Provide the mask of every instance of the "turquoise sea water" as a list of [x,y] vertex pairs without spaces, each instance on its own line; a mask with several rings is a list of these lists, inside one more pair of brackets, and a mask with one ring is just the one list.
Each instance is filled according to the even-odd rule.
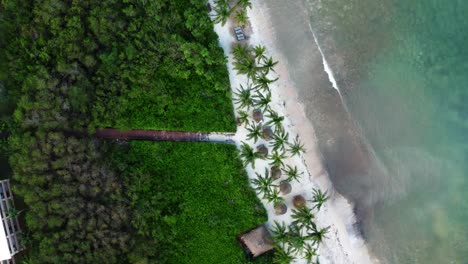
[[331,0],[327,1],[311,0],[306,2],[310,10],[310,21],[338,82],[345,103],[369,149],[376,169],[368,169],[366,177],[348,177],[345,181],[367,181],[364,185],[371,186],[361,198],[360,203],[368,205],[370,212],[364,220],[362,228],[372,250],[385,263],[468,263],[468,0]]

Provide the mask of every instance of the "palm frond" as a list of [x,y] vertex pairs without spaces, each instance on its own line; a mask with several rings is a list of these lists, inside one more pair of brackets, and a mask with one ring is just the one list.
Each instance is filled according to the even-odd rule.
[[316,208],[318,212],[319,211],[323,205],[329,198],[327,191],[323,192],[319,189],[315,189],[314,187],[313,192],[313,200],[312,198],[311,202],[315,203],[314,208]]
[[283,130],[282,121],[283,123],[284,117],[285,116],[281,116],[276,112],[270,109],[269,111],[268,109],[268,114],[265,116],[270,119],[267,123],[266,121],[266,125],[274,125],[275,127],[275,132],[278,133],[278,132]]
[[283,170],[287,176],[288,176],[287,181],[291,182],[294,180],[298,182],[299,182],[299,177],[304,173],[302,172],[298,172],[297,166],[291,167],[293,166],[287,165],[286,169],[283,169]]
[[264,199],[268,196],[271,191],[272,187],[275,187],[274,183],[273,185],[273,180],[269,175],[268,169],[265,169],[265,173],[263,177],[261,174],[255,173],[257,177],[256,179],[252,179],[251,181],[254,186],[254,188],[257,192],[257,194],[261,195]]
[[239,87],[235,93],[234,93],[236,97],[234,99],[235,102],[238,103],[240,108],[247,108],[247,110],[250,109],[251,106],[253,106],[252,93],[251,95],[252,89],[250,85],[248,85],[245,89],[244,87],[241,83],[240,85],[240,89]]
[[261,154],[255,151],[254,150],[251,146],[244,142],[241,143],[241,148],[240,155],[243,160],[244,167],[247,167],[250,163],[252,166],[252,168],[255,168],[255,161],[258,159],[262,159],[262,158]]
[[254,106],[259,109],[262,109],[263,111],[264,112],[269,109],[269,104],[270,104],[272,100],[271,95],[270,91],[269,93],[268,91],[266,95],[264,95],[261,93],[257,92],[257,93],[253,98]]
[[279,168],[283,166],[284,166],[284,164],[283,160],[287,158],[287,157],[284,152],[279,153],[277,150],[273,150],[275,151],[268,157],[270,161],[269,164],[270,165],[273,167],[275,167]]
[[289,149],[288,149],[291,154],[291,156],[295,156],[296,155],[298,156],[304,153],[305,153],[306,149],[305,151],[304,143],[303,145],[298,138],[296,138],[293,143],[288,143],[289,147]]
[[274,150],[279,150],[283,151],[285,150],[285,146],[287,143],[289,138],[289,134],[287,132],[283,131],[279,131],[279,132],[275,134],[273,138],[273,142],[271,144]]

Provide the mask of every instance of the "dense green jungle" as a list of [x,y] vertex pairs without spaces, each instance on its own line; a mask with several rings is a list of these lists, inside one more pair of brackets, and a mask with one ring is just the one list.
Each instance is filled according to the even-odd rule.
[[[7,0],[0,2],[0,91],[1,131],[11,131],[11,137],[1,140],[2,162],[2,178],[11,178],[14,192],[19,202],[24,232],[21,239],[26,249],[20,256],[19,263],[246,263],[245,255],[235,241],[235,235],[266,221],[266,212],[251,190],[234,146],[196,143],[167,143],[102,141],[89,136],[78,136],[72,132],[105,127],[192,131],[235,131],[235,125],[225,58],[203,0],[170,1],[112,0],[55,1]],[[268,256],[257,262],[269,262]]]

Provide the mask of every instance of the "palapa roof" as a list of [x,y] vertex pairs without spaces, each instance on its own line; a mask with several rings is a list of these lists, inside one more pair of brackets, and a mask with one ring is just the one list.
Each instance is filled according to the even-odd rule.
[[273,240],[267,228],[263,224],[256,227],[238,235],[237,238],[244,250],[244,251],[249,259],[252,259],[272,250],[273,250]]

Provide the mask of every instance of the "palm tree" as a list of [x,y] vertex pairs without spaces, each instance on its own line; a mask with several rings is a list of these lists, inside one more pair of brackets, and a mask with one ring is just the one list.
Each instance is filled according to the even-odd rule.
[[249,85],[245,88],[244,88],[241,83],[240,86],[235,93],[236,97],[234,100],[237,104],[238,103],[240,108],[247,108],[248,111],[253,104],[253,102],[251,92],[252,90],[250,85]]
[[286,226],[284,222],[280,222],[282,223],[280,224],[276,221],[274,221],[274,224],[271,230],[272,236],[273,238],[276,242],[285,243],[288,237],[287,231],[286,230]]
[[313,247],[313,245],[308,243],[304,245],[303,250],[303,256],[305,260],[306,260],[308,264],[312,264],[314,258],[318,257],[317,249]]
[[236,72],[239,74],[245,74],[250,80],[254,79],[257,73],[258,69],[254,59],[249,57],[245,57],[244,59],[237,61],[234,62],[234,69],[238,71]]
[[[6,212],[9,217],[13,219],[17,218],[24,210],[17,210],[16,208],[12,207],[11,207],[7,209]],[[10,206],[12,206],[11,203]]]
[[303,236],[301,233],[300,228],[294,225],[290,226],[290,231],[288,234],[288,241],[291,251],[291,252],[296,253],[300,252],[307,243],[307,240],[310,240],[311,238],[307,236]]
[[276,264],[288,264],[295,260],[295,258],[296,257],[292,256],[292,253],[289,248],[286,250],[279,246],[275,246],[275,251],[273,259],[273,263]]
[[249,115],[247,112],[240,110],[237,113],[237,121],[238,125],[248,124],[246,123],[248,123],[248,119]]
[[261,154],[255,151],[254,150],[253,148],[246,143],[242,141],[240,155],[243,159],[244,163],[244,167],[247,167],[249,163],[250,164],[252,165],[252,168],[255,168],[255,161],[258,159],[262,159],[262,158]]
[[241,61],[251,56],[250,53],[251,52],[247,45],[245,44],[238,44],[233,46],[232,53],[234,57],[237,61]]
[[254,106],[259,109],[262,109],[264,112],[269,109],[269,104],[272,100],[271,97],[271,93],[269,92],[268,91],[266,95],[264,95],[261,93],[257,92],[257,93],[254,97],[253,103],[254,101]]
[[301,154],[305,153],[305,149],[304,144],[303,145],[297,137],[294,141],[294,143],[288,143],[289,147],[289,149],[287,149],[291,152],[291,156],[295,156],[295,155],[299,156]]
[[287,165],[287,168],[283,170],[288,177],[287,180],[289,182],[293,182],[291,181],[296,180],[298,183],[299,181],[299,177],[304,173],[302,172],[298,172],[297,166],[292,167],[289,165]]
[[275,167],[279,168],[280,166],[284,166],[284,164],[283,160],[287,158],[287,157],[284,152],[278,153],[277,149],[276,151],[275,149],[274,152],[268,158],[271,160],[269,164],[270,165],[273,167]]
[[273,141],[271,144],[274,150],[280,150],[284,151],[285,150],[285,146],[287,143],[289,136],[289,135],[287,132],[283,131],[279,131],[279,133],[275,134],[273,137]]
[[284,198],[280,196],[280,192],[279,192],[278,188],[273,188],[266,196],[265,198],[271,203],[275,206],[276,206],[284,202]]
[[214,18],[214,23],[220,23],[224,26],[229,18],[231,14],[231,11],[229,7],[228,2],[227,0],[216,0],[215,3],[215,5],[213,9],[215,13]]
[[265,75],[269,73],[270,70],[274,72],[274,68],[278,63],[278,61],[274,61],[272,57],[269,57],[267,60],[265,57],[264,62],[261,68],[261,69],[265,71],[264,73]]
[[254,56],[257,60],[258,63],[260,63],[260,61],[265,59],[266,57],[265,55],[266,47],[262,45],[256,45],[252,50],[254,54]]
[[239,7],[239,6],[244,9],[250,8],[251,10],[252,6],[251,1],[249,0],[238,0],[238,2],[236,4],[233,8],[233,9]]
[[266,121],[266,125],[271,125],[271,124],[275,126],[275,132],[281,131],[283,130],[282,123],[284,119],[284,116],[281,116],[276,112],[270,109],[269,111],[268,109],[268,114],[265,116],[270,119],[267,123]]
[[296,209],[292,209],[292,216],[290,216],[294,219],[292,223],[298,227],[301,228],[305,227],[310,228],[312,225],[313,221],[315,217],[313,213],[312,214],[312,210],[307,207],[303,207],[303,208]]
[[255,122],[253,122],[246,128],[248,132],[247,135],[247,140],[254,139],[254,143],[256,143],[258,139],[258,138],[262,137],[262,126],[260,125],[256,125]]
[[264,74],[259,75],[261,76],[256,76],[253,80],[256,85],[255,84],[255,88],[264,91],[268,91],[270,90],[269,85],[274,82],[278,80],[279,78],[274,79],[270,79]]
[[257,191],[257,194],[262,194],[263,199],[265,199],[271,191],[271,188],[276,186],[274,185],[273,184],[273,180],[269,175],[268,169],[265,169],[265,176],[263,176],[257,173],[255,173],[257,177],[256,179],[251,179],[252,184],[256,187],[253,188]]
[[240,9],[242,10],[237,11],[235,15],[235,17],[237,21],[239,26],[240,26],[244,25],[248,23],[248,17],[245,9]]
[[315,203],[314,208],[318,208],[317,209],[318,212],[322,206],[329,198],[327,194],[327,191],[323,192],[319,189],[315,189],[314,187],[313,192],[313,200],[312,198],[311,202]]
[[317,229],[317,228],[314,224],[313,227],[311,230],[313,232],[309,232],[308,235],[311,239],[315,241],[317,244],[318,245],[322,242],[325,237],[326,239],[326,234],[327,234],[330,228],[330,226],[326,227],[327,228]]

